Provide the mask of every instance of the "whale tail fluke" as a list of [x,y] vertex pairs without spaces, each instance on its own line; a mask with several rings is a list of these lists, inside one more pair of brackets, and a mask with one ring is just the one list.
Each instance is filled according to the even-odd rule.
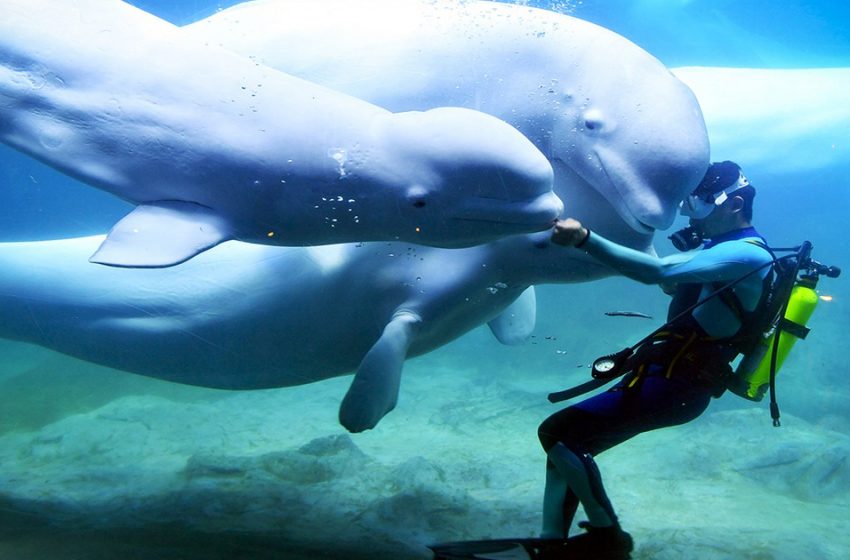
[[90,258],[90,262],[111,266],[134,268],[162,268],[179,264],[216,245],[233,237],[228,226],[223,219],[209,208],[195,203],[176,201],[159,201],[154,203],[140,205],[116,224],[98,249]]

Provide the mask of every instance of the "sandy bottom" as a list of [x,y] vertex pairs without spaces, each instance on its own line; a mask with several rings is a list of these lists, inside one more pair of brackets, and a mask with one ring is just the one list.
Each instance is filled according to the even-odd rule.
[[[5,432],[0,439],[0,558],[34,560],[132,558],[182,559],[285,558],[413,559],[430,557],[426,544],[452,540],[535,535],[539,529],[544,465],[535,430],[540,421],[559,408],[545,401],[546,392],[563,387],[563,374],[520,371],[508,362],[496,376],[476,359],[459,360],[454,348],[408,362],[399,406],[372,432],[350,436],[336,424],[336,407],[350,380],[343,378],[292,389],[238,393],[208,391],[156,382],[91,366],[40,349],[3,343],[3,354],[17,361],[4,363],[3,391],[18,414],[3,416]],[[716,402],[702,418],[687,426],[645,434],[599,457],[607,487],[624,526],[636,540],[635,559],[844,559],[850,556],[850,436],[785,412],[783,429],[772,428],[765,408],[727,397]]]

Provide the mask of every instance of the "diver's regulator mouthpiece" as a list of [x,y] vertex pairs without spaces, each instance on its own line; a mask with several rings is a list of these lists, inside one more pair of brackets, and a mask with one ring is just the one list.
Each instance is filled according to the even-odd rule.
[[668,237],[676,249],[683,252],[692,250],[700,247],[704,240],[701,234],[691,225],[673,233],[673,234]]

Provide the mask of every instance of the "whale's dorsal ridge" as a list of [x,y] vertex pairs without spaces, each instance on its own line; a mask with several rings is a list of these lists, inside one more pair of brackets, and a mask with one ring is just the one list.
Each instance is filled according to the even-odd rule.
[[178,201],[158,201],[138,206],[114,226],[102,244],[89,260],[94,263],[120,267],[160,268],[179,264],[216,245],[233,237],[230,228],[221,217],[209,208],[195,203]]

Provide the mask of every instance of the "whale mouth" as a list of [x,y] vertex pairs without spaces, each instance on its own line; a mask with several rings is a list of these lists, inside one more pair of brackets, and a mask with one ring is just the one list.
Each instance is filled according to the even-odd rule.
[[658,229],[654,227],[643,222],[634,215],[630,213],[630,216],[634,219],[635,223],[632,228],[640,233],[651,234],[653,233]]
[[473,222],[481,222],[517,226],[517,231],[538,231],[549,228],[565,209],[563,203],[555,193],[548,192],[536,197],[523,201],[508,202],[502,199],[479,197],[465,205],[450,217],[454,220]]
[[[612,175],[609,171],[609,167],[606,163],[606,159],[610,159],[611,155],[602,153],[597,149],[594,154],[608,184],[612,187],[613,192],[599,191],[602,195],[611,205],[624,222],[636,232],[644,234],[654,234],[658,228],[637,217],[646,215],[647,212],[636,212],[633,206],[641,199],[635,195],[641,193],[651,194],[657,205],[661,206],[657,196],[652,189],[646,187],[646,181],[642,180],[629,168],[629,174],[634,177],[624,177],[620,174]],[[665,220],[665,213],[661,211],[657,213],[659,219]],[[619,200],[612,200],[611,194],[615,194]],[[645,202],[640,206],[647,206]]]

